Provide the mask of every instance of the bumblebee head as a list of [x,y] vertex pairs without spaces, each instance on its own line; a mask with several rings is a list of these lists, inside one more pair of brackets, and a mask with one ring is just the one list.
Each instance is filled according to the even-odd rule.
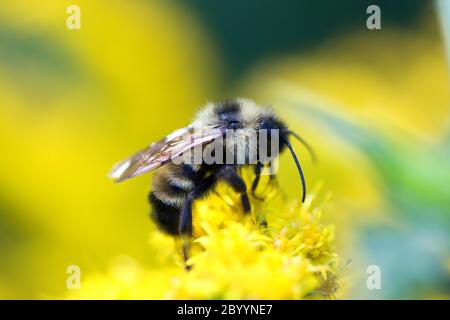
[[[226,152],[231,150],[236,151],[236,154],[245,154],[245,160],[254,159],[261,160],[261,135],[264,135],[266,146],[266,150],[275,150],[275,154],[270,154],[271,157],[276,156],[285,149],[288,148],[295,162],[302,181],[303,190],[302,201],[304,201],[306,193],[306,186],[304,176],[298,159],[289,141],[291,135],[300,140],[308,149],[313,154],[309,146],[301,137],[289,130],[286,124],[268,107],[261,107],[251,100],[241,98],[216,103],[210,103],[199,112],[196,119],[193,124],[197,127],[204,129],[216,128],[234,132],[232,143],[227,142],[225,146]],[[276,148],[271,148],[276,142]]]
[[270,131],[274,129],[279,130],[281,134],[288,135],[287,127],[284,122],[280,120],[270,108],[258,106],[256,103],[251,100],[243,98],[238,98],[220,102],[207,104],[197,115],[194,124],[204,129],[214,128],[229,129],[233,130],[242,129],[249,129],[258,130],[262,129]]

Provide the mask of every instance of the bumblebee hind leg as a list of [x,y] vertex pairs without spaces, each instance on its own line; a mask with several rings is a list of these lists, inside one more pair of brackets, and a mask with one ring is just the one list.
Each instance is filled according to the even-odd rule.
[[187,262],[189,259],[189,252],[190,242],[193,234],[192,219],[193,202],[197,199],[200,198],[206,194],[213,188],[217,181],[217,175],[210,175],[197,184],[194,189],[190,192],[188,194],[181,209],[181,212],[179,216],[179,223],[178,234],[182,238],[183,244],[182,252],[185,263],[185,270],[190,270],[192,265],[188,265]]
[[194,194],[189,194],[186,199],[181,210],[179,225],[179,234],[182,238],[183,244],[182,252],[186,270],[190,270],[191,266],[187,264],[189,257],[189,251],[190,243],[192,235],[192,205],[194,198]]

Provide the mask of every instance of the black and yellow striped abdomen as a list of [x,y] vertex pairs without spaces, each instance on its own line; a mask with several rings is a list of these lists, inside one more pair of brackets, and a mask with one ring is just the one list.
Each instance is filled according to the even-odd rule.
[[173,235],[179,235],[179,221],[182,208],[189,194],[195,192],[195,198],[199,198],[203,196],[213,189],[216,181],[214,174],[217,170],[217,166],[201,165],[192,165],[182,164],[178,165],[170,163],[155,172],[152,185],[152,190],[149,195],[149,199],[152,209],[151,216],[161,229]]

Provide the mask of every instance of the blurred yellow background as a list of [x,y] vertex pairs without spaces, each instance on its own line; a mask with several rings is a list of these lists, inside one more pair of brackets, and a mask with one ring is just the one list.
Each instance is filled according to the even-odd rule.
[[[329,0],[313,4],[302,1],[297,4],[250,1],[244,4],[234,1],[212,4],[176,1],[45,1],[38,4],[20,0],[0,3],[0,123],[2,156],[0,162],[0,298],[54,298],[66,295],[67,265],[79,265],[83,276],[105,272],[116,257],[129,256],[144,266],[153,264],[152,247],[148,235],[155,227],[148,217],[149,206],[146,200],[151,178],[148,174],[120,185],[113,185],[105,176],[115,162],[190,122],[196,110],[207,102],[238,96],[250,97],[261,104],[271,104],[290,125],[314,146],[319,156],[319,164],[315,167],[301,151],[305,173],[311,186],[319,183],[332,194],[333,214],[324,217],[336,226],[337,250],[342,258],[354,261],[345,271],[351,279],[346,298],[418,298],[449,297],[450,201],[448,160],[450,156],[450,103],[449,68],[442,27],[450,18],[449,11],[438,11],[432,1],[381,1],[382,30],[368,30],[365,25],[368,2],[354,1],[341,5]],[[286,193],[293,197],[299,193],[298,181],[290,178],[295,170],[292,160],[282,156],[279,180]],[[370,291],[365,287],[366,267],[372,264],[380,265],[383,277],[383,290]],[[81,30],[70,30],[66,28],[67,6],[77,4],[81,10]]]

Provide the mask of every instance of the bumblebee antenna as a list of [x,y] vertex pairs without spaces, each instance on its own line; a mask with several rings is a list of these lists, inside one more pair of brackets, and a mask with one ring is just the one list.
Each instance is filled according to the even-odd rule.
[[295,162],[299,173],[300,175],[302,186],[303,191],[302,196],[302,204],[305,200],[306,194],[306,184],[303,172],[299,161],[290,143],[287,139],[283,139],[283,141],[287,146],[288,147]]
[[318,161],[318,159],[316,153],[309,143],[303,138],[301,136],[294,132],[289,130],[288,133],[288,134],[293,136],[294,137],[303,144],[303,145],[308,151],[310,155],[312,161],[315,165]]

